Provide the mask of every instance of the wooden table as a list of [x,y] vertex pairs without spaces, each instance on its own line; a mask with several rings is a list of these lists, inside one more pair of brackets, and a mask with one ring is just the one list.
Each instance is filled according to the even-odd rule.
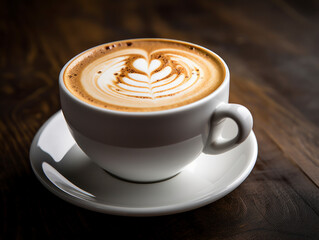
[[[263,1],[177,1],[170,0],[154,2],[150,1],[91,1],[1,1],[0,10],[0,50],[1,83],[0,88],[0,155],[1,224],[0,239],[59,239],[100,234],[109,240],[110,235],[131,239],[319,239],[319,78],[319,1],[287,1],[283,0]],[[228,63],[231,73],[230,101],[246,105],[254,116],[254,129],[259,145],[259,153],[256,165],[249,177],[235,190],[220,200],[199,209],[175,215],[147,218],[118,217],[89,211],[72,205],[55,196],[43,187],[32,172],[29,160],[29,150],[32,139],[39,128],[51,115],[60,109],[58,87],[58,74],[63,65],[76,54],[93,46],[110,41],[138,37],[160,37],[178,39],[197,43],[215,51]]]

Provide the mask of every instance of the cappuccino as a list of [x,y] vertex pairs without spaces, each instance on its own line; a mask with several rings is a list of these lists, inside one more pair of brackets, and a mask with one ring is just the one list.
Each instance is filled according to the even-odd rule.
[[158,39],[136,39],[127,41],[120,41],[98,46],[88,50],[77,57],[67,66],[63,76],[64,83],[69,91],[77,98],[89,104],[110,110],[130,112],[144,112],[157,111],[175,108],[194,102],[207,96],[217,89],[221,84],[225,77],[225,69],[223,64],[219,58],[209,51],[198,46],[187,43],[172,40]]

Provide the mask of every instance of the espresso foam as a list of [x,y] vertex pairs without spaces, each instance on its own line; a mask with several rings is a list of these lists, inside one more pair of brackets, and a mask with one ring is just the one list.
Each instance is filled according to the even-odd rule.
[[219,59],[204,49],[187,44],[169,40],[147,39],[117,42],[96,47],[85,52],[79,56],[69,64],[64,73],[64,83],[71,93],[81,100],[96,106],[113,110],[124,111],[155,111],[173,108],[185,105],[198,100],[212,93],[222,82],[225,76],[225,69]]

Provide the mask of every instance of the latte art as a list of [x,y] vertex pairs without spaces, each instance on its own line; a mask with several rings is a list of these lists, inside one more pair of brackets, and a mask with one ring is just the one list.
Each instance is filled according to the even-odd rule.
[[[128,111],[153,111],[172,108],[187,104],[203,97],[210,93],[219,86],[222,81],[220,69],[217,64],[204,54],[198,51],[191,50],[191,48],[170,43],[166,44],[156,39],[155,43],[148,41],[140,42],[136,40],[131,44],[123,48],[121,43],[118,48],[113,50],[109,46],[99,49],[97,47],[92,55],[88,55],[83,61],[75,62],[74,67],[65,75],[70,77],[66,82],[79,98],[89,103],[113,110]],[[108,49],[107,53],[101,50]],[[112,48],[118,45],[114,44]]]
[[92,80],[96,90],[101,92],[103,94],[111,94],[119,98],[131,98],[150,99],[155,100],[159,98],[170,97],[176,94],[178,94],[190,88],[200,80],[202,71],[198,65],[189,59],[175,54],[163,53],[156,53],[156,55],[148,56],[145,60],[144,56],[138,55],[134,55],[122,57],[118,57],[102,63],[101,67],[104,71],[99,71],[93,76]]

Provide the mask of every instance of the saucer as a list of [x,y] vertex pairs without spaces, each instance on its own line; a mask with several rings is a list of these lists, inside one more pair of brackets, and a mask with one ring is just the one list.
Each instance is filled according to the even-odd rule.
[[[250,173],[255,164],[257,156],[257,142],[253,131],[244,142],[235,148],[225,153],[217,155],[210,155],[202,154],[175,177],[162,182],[142,184],[124,181],[112,176],[91,161],[76,144],[69,131],[61,110],[50,118],[39,130],[33,140],[30,151],[30,162],[35,175],[46,188],[59,197],[71,203],[84,208],[108,214],[130,216],[155,216],[173,214],[198,208],[213,202],[228,194],[242,183]],[[236,125],[230,120],[226,120],[223,137],[230,137],[236,133]]]

